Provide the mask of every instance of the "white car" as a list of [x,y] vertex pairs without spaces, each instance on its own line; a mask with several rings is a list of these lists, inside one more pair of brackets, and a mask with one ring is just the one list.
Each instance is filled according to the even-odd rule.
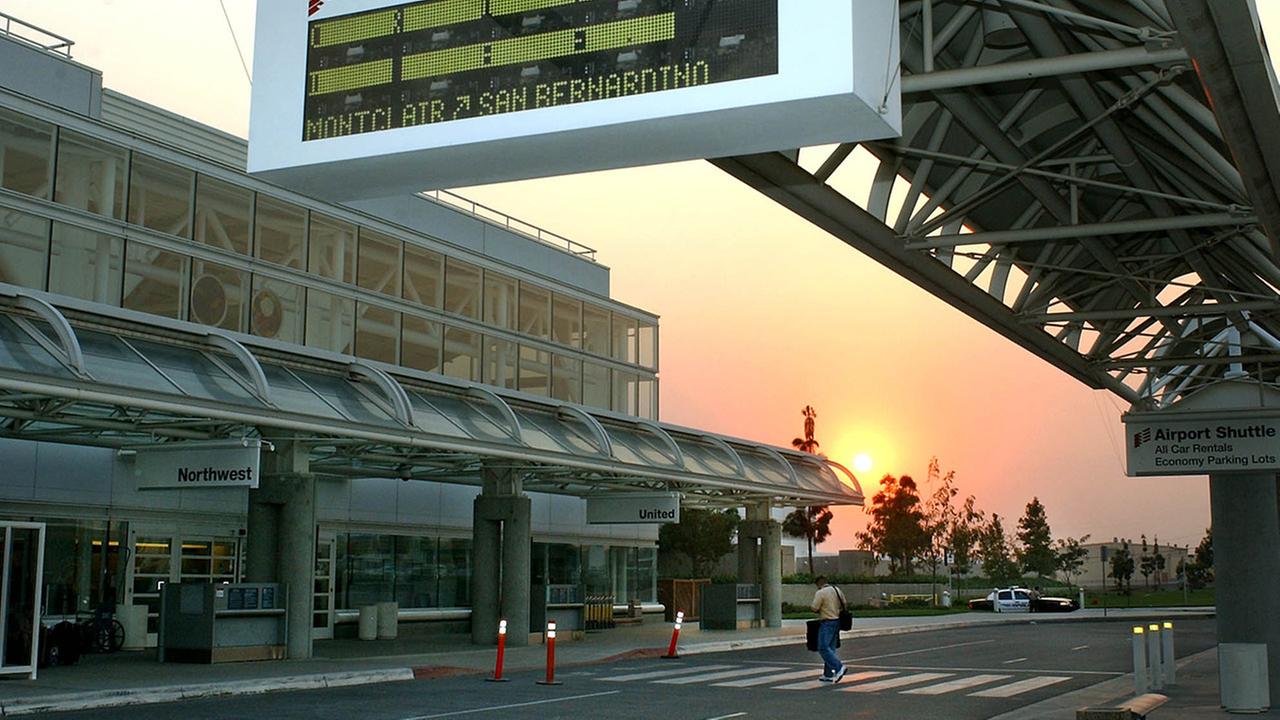
[[976,599],[969,601],[968,605],[971,610],[992,611],[999,613],[1062,612],[1071,612],[1080,608],[1076,600],[1064,598],[1039,596],[1028,589],[1014,587],[994,590],[984,599]]

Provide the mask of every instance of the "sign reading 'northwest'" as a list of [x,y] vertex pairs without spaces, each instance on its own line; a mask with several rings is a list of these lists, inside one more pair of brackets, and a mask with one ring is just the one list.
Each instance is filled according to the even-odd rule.
[[1202,475],[1210,473],[1280,470],[1280,417],[1245,420],[1185,420],[1156,422],[1131,420],[1126,423],[1128,470],[1129,475]]
[[241,487],[258,488],[259,482],[260,440],[235,440],[206,442],[180,442],[137,449],[135,469],[139,489],[210,487]]

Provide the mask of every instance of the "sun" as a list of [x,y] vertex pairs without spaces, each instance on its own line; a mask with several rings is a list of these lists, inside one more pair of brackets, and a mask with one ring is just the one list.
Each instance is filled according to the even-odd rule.
[[855,456],[853,462],[854,470],[860,473],[866,473],[873,467],[873,461],[871,456],[866,453],[860,453]]

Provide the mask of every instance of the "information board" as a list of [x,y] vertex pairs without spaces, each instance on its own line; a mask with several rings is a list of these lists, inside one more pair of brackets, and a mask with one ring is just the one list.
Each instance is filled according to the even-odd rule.
[[426,0],[396,3],[384,0],[259,0],[250,135],[249,171],[277,183],[327,199],[346,200],[560,174],[893,137],[901,132],[897,0]]

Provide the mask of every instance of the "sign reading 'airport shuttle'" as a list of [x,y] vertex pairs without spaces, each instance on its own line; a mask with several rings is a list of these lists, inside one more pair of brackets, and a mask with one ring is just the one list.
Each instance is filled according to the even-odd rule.
[[897,0],[428,0],[395,3],[385,0],[258,0],[248,171],[298,190],[338,200],[700,158],[717,157],[899,136],[901,132]]
[[660,493],[656,494],[625,494],[606,496],[587,496],[587,520],[589,524],[652,524],[677,523],[680,519],[680,495],[672,493]]
[[139,489],[211,487],[239,487],[258,488],[259,482],[260,440],[235,440],[231,441],[187,442],[138,448],[136,452],[135,470]]
[[1280,470],[1280,418],[1262,418],[1255,419],[1153,420],[1126,419],[1128,474],[1135,476],[1170,475],[1201,475],[1213,473]]

